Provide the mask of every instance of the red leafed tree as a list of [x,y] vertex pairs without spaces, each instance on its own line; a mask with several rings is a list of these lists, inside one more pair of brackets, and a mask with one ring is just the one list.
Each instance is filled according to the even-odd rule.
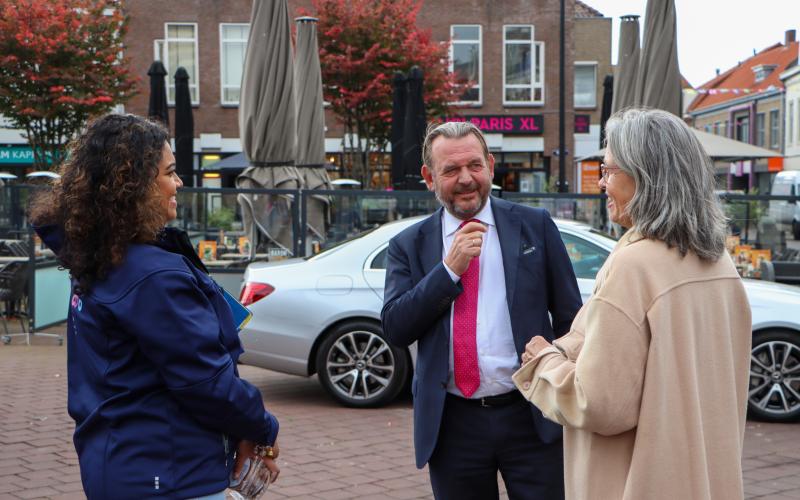
[[39,169],[55,167],[63,160],[65,152],[64,144],[80,131],[89,117],[103,113],[132,95],[136,81],[127,68],[127,61],[121,57],[127,22],[119,1],[109,0],[3,0],[0,4],[0,111],[14,127],[24,130],[34,153],[35,166]]
[[324,95],[332,110],[342,122],[346,133],[355,134],[362,140],[357,143],[345,145],[358,153],[356,162],[361,167],[356,174],[365,182],[368,169],[368,151],[384,151],[390,139],[393,88],[392,83],[394,71],[406,72],[415,64],[424,70],[424,99],[429,117],[443,115],[449,103],[457,101],[460,86],[453,74],[449,72],[448,44],[432,40],[430,32],[417,27],[417,16],[422,6],[420,0],[313,0],[318,19],[318,34]]

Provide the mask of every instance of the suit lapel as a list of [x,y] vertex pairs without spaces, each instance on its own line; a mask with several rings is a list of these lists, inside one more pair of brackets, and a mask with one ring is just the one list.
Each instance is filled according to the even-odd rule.
[[443,243],[441,222],[442,208],[440,208],[430,217],[424,221],[420,228],[419,234],[416,242],[417,246],[417,251],[424,276],[428,274],[436,265],[442,261],[443,249]]
[[492,197],[491,203],[493,215],[495,219],[502,254],[506,291],[506,295],[509,312],[513,316],[512,307],[514,296],[520,248],[521,221],[519,215],[512,210],[513,205],[503,200]]
[[[443,208],[439,208],[432,216],[425,220],[420,228],[416,243],[417,254],[419,257],[419,263],[422,269],[422,277],[428,275],[435,266],[443,261],[442,212]],[[449,339],[450,333],[450,314],[443,314],[437,326],[440,335],[443,335],[445,339]],[[445,363],[448,358],[444,356]]]

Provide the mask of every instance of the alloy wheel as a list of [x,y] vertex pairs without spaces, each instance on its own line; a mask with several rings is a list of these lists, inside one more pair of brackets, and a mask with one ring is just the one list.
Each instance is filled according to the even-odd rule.
[[791,342],[778,340],[764,342],[754,346],[751,353],[750,381],[748,397],[751,406],[768,415],[780,417],[800,410],[800,348]]
[[370,400],[379,397],[391,384],[396,362],[392,350],[383,338],[376,334],[368,331],[352,331],[339,337],[331,346],[327,354],[324,368],[335,391],[348,398],[359,400]]

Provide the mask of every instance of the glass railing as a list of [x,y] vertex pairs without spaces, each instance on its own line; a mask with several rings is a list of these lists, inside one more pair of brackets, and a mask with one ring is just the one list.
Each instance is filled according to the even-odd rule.
[[[423,191],[378,191],[338,190],[324,191],[185,188],[178,193],[178,218],[170,225],[184,229],[189,235],[198,253],[212,272],[241,273],[250,262],[309,256],[387,222],[432,213],[440,206],[431,192]],[[746,277],[761,278],[800,284],[800,204],[797,197],[718,193],[729,220],[728,248],[741,274]],[[519,193],[503,192],[501,198],[530,206],[545,208],[555,218],[578,221],[597,229],[619,234],[619,229],[607,219],[604,195],[584,195],[568,193]],[[0,187],[0,240],[19,241],[31,246],[36,269],[55,266],[54,255],[33,236],[27,221],[26,211],[32,187],[23,185]],[[13,256],[0,245],[0,258]]]
[[795,284],[800,284],[800,199],[794,196],[748,195],[724,192],[719,194],[729,221],[729,233],[727,247],[733,257],[737,267],[743,276]]

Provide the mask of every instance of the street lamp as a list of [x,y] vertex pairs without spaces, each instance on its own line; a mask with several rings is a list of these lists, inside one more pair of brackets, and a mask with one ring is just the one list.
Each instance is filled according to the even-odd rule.
[[559,169],[558,192],[564,193],[568,191],[566,176],[566,167],[565,165],[567,153],[565,143],[565,0],[560,0],[560,39],[559,62],[559,142],[558,153]]

